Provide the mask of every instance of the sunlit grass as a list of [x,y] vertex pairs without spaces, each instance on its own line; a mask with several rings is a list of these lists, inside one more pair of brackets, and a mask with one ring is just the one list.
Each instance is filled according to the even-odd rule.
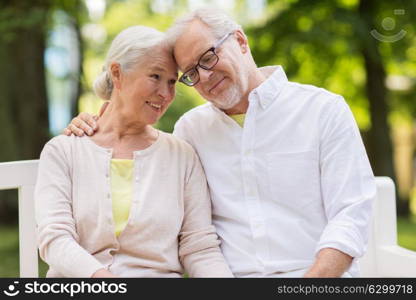
[[399,218],[397,223],[398,237],[398,244],[403,247],[412,250],[416,251],[416,218],[414,215],[410,220]]
[[[0,228],[0,257],[2,258],[0,261],[0,278],[9,277],[19,277],[19,251],[18,230],[18,226],[6,226],[2,225]],[[49,267],[39,258],[39,271],[40,277],[45,277],[46,272]]]

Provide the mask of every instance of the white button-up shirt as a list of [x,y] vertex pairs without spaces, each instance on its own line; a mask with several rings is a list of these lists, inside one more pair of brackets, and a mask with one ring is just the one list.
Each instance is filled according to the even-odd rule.
[[[248,110],[243,128],[223,112],[208,102],[185,113],[176,124],[174,134],[183,138],[193,145],[199,155],[206,173],[213,204],[213,222],[222,241],[221,248],[235,276],[277,276],[282,273],[299,275],[298,270],[306,270],[312,265],[319,250],[328,247],[337,249],[355,258],[364,255],[368,236],[372,202],[376,192],[373,174],[354,118],[348,106],[342,97],[317,87],[289,82],[282,68],[278,67],[270,77],[250,93]],[[357,263],[355,259],[348,274],[358,275]]]

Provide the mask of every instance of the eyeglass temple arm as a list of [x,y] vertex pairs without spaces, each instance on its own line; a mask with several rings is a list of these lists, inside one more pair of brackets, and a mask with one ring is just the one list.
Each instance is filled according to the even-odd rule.
[[214,45],[214,49],[215,48],[221,45],[230,35],[234,33],[234,32],[234,31],[227,34],[216,43],[216,45]]

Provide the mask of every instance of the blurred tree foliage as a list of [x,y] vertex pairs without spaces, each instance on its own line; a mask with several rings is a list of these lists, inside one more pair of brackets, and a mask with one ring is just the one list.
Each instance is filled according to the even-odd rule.
[[0,3],[0,75],[2,79],[0,85],[0,115],[1,128],[0,139],[2,146],[0,152],[1,161],[10,160],[36,158],[48,137],[48,125],[47,104],[43,56],[44,56],[48,14],[51,4],[47,1],[19,1],[7,0]]
[[[71,14],[76,15],[78,11],[79,0],[1,0],[0,5],[0,75],[1,79],[0,84],[0,136],[0,161],[8,161],[38,158],[41,150],[49,137],[48,106],[45,79],[44,57],[48,32],[51,24],[51,14],[58,9],[64,10]],[[2,192],[0,202],[0,221],[6,222],[15,217],[16,203],[14,193]]]
[[[259,65],[277,63],[283,65],[288,75],[292,80],[324,87],[345,97],[350,104],[362,130],[367,150],[375,175],[395,178],[395,172],[393,167],[392,146],[390,135],[392,125],[388,121],[394,112],[400,111],[402,117],[411,119],[416,109],[415,86],[405,91],[388,90],[385,85],[387,74],[394,74],[415,77],[416,63],[416,32],[415,27],[416,1],[334,0],[269,0],[267,11],[269,15],[264,22],[247,30],[255,59]],[[394,43],[381,42],[369,34],[374,29],[391,36],[402,29],[408,33],[400,40]],[[383,32],[381,24],[386,17],[391,17],[399,26],[392,32]],[[402,215],[407,215],[409,211],[408,199],[398,200],[398,212]],[[394,15],[395,9],[402,9],[404,14]],[[390,30],[395,25],[390,21]]]

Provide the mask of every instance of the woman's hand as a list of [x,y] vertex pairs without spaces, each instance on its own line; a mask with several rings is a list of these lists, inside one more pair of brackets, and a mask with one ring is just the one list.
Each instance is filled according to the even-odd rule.
[[97,124],[96,121],[98,118],[98,116],[94,116],[89,114],[85,112],[81,112],[77,117],[73,118],[68,126],[63,130],[63,134],[69,136],[74,133],[77,136],[82,136],[85,134],[84,133],[88,135],[93,135],[97,128]]
[[63,134],[69,136],[74,133],[77,136],[82,136],[86,134],[90,136],[94,134],[94,132],[98,130],[97,121],[102,115],[106,109],[110,101],[105,101],[100,110],[99,115],[95,116],[85,112],[81,112],[77,117],[73,118],[68,126],[63,130]]
[[92,276],[91,278],[114,278],[118,277],[106,269],[102,268],[102,269],[97,270]]

